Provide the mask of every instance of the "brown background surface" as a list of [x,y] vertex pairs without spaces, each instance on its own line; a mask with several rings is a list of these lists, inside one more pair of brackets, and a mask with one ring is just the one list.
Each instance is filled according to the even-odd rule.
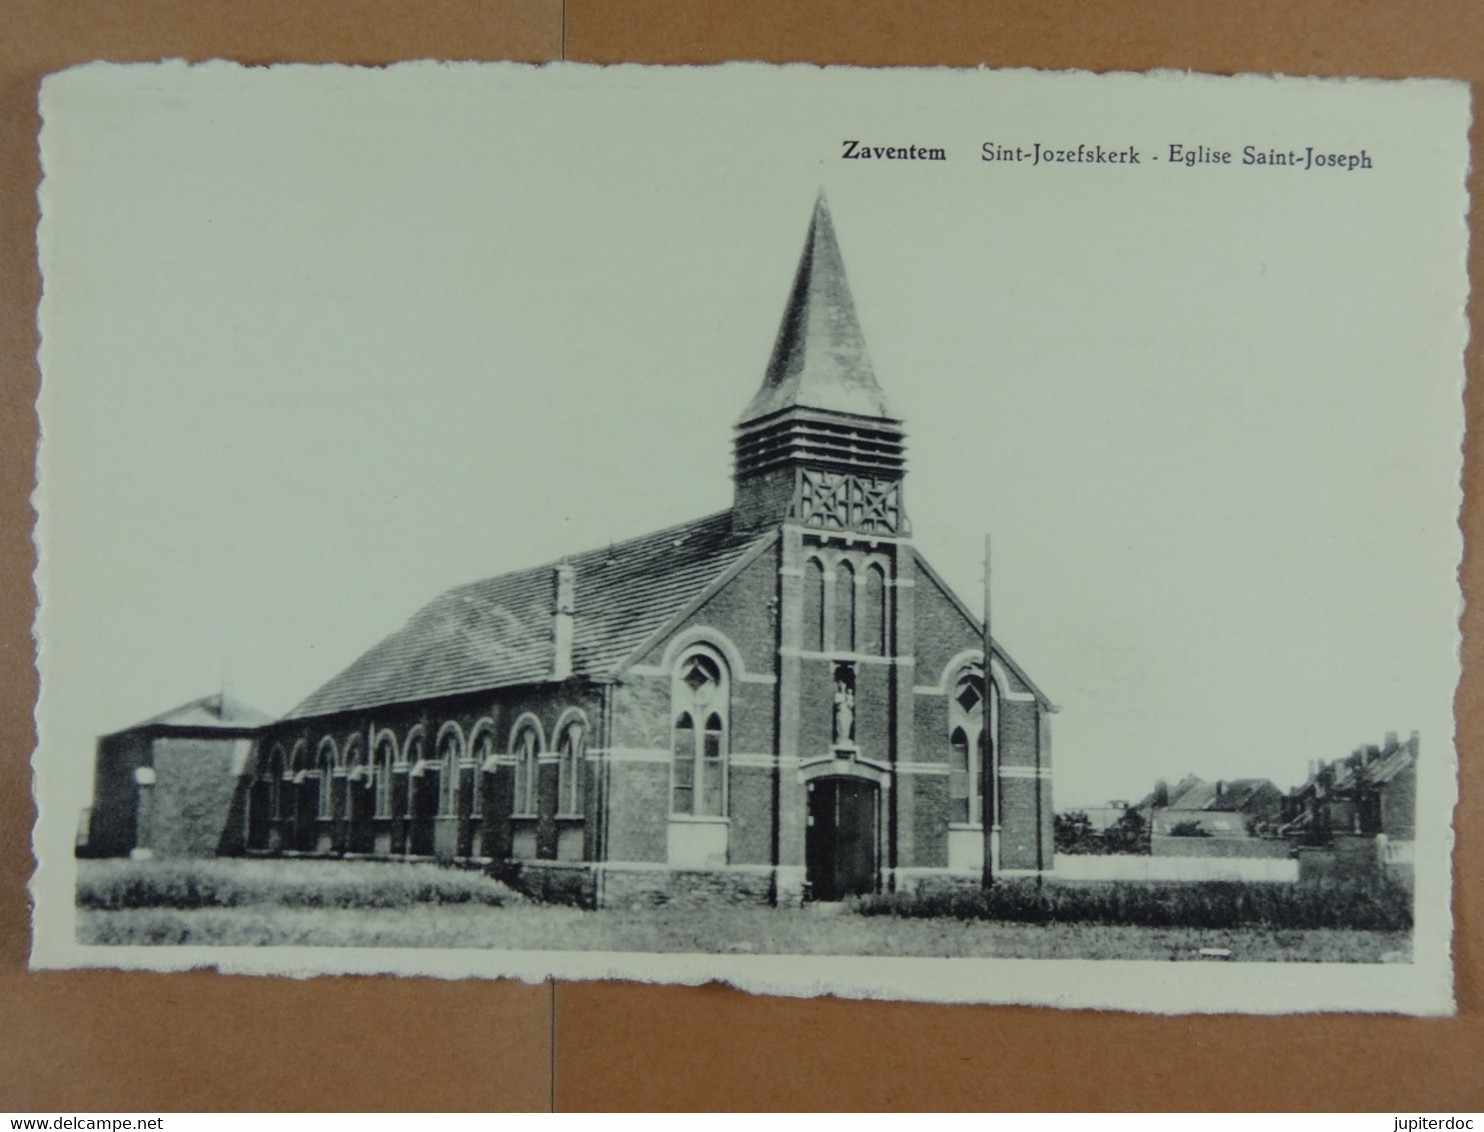
[[[1360,1016],[1159,1018],[1089,1012],[756,998],[727,989],[352,978],[295,981],[192,974],[27,973],[31,711],[37,689],[29,627],[34,612],[31,492],[35,446],[37,84],[44,73],[93,58],[383,63],[408,57],[704,63],[736,58],[872,65],[980,65],[1459,78],[1484,85],[1484,5],[1463,0],[1402,3],[1031,0],[910,6],[892,2],[581,0],[425,0],[6,0],[0,11],[0,674],[0,1110],[93,1111],[630,1108],[831,1108],[1484,1110],[1484,772],[1476,753],[1484,731],[1483,627],[1477,603],[1464,614],[1464,679],[1456,707],[1462,768],[1455,871],[1459,1016],[1444,1021]],[[1473,245],[1464,513],[1466,594],[1484,594],[1478,535],[1484,516],[1484,369],[1483,245]],[[1481,231],[1484,133],[1474,126],[1471,228]]]

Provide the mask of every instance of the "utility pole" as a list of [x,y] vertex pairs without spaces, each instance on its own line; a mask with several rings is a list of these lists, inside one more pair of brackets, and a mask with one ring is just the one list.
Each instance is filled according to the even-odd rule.
[[981,823],[983,832],[983,885],[986,889],[994,884],[998,868],[999,812],[997,795],[998,777],[998,737],[989,733],[996,716],[991,709],[992,684],[991,675],[993,648],[992,632],[991,537],[986,532],[984,548],[983,649],[983,668],[981,710],[982,720],[979,742]]

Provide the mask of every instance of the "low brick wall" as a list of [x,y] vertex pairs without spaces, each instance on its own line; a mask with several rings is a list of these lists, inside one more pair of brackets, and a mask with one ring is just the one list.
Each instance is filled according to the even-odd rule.
[[627,870],[620,868],[603,868],[598,883],[599,899],[604,907],[631,908],[661,907],[669,905],[770,904],[773,900],[773,879],[770,871],[695,870]]
[[490,867],[489,874],[522,894],[542,902],[573,905],[585,908],[597,907],[597,885],[593,866],[585,864],[566,864],[550,861],[501,862]]
[[1154,857],[1170,857],[1287,859],[1293,854],[1288,841],[1272,838],[1234,838],[1174,836],[1155,834],[1151,838],[1151,850]]
[[1384,878],[1398,882],[1410,888],[1414,885],[1411,842],[1397,843],[1397,848],[1388,854],[1386,843],[1372,836],[1336,836],[1333,844],[1325,847],[1302,847],[1298,849],[1299,878],[1304,884],[1321,885],[1375,881]]
[[977,892],[983,889],[982,876],[967,874],[951,875],[927,875],[915,876],[910,875],[898,875],[895,880],[895,892],[920,896],[928,896],[940,894]]

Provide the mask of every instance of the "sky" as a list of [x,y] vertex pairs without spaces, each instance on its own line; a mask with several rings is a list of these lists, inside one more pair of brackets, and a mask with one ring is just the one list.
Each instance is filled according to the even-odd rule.
[[[89,791],[94,738],[219,689],[275,715],[288,710],[444,589],[728,507],[732,426],[762,378],[817,193],[826,192],[877,378],[909,431],[906,503],[919,549],[977,611],[984,534],[993,534],[995,636],[1059,707],[1051,725],[1057,807],[1141,797],[1156,779],[1270,777],[1283,789],[1303,780],[1308,762],[1419,729],[1425,757],[1450,758],[1457,647],[1466,93],[1446,84],[736,67],[708,71],[424,65],[379,71],[177,65],[88,68],[48,80],[43,96],[40,662],[42,818],[69,835]],[[982,145],[1136,148],[1140,166],[981,161]],[[1245,147],[1368,155],[1371,169],[1271,169],[1238,165]],[[944,147],[946,162],[842,160],[843,140]],[[1235,164],[1169,164],[1170,144],[1230,151]]]

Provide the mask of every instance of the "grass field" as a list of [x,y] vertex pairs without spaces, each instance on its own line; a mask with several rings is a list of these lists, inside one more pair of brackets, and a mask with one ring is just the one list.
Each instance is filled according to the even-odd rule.
[[84,944],[482,948],[496,949],[1034,958],[1201,960],[1200,949],[1226,949],[1238,961],[1365,962],[1410,961],[1410,932],[1314,929],[1147,927],[1069,922],[1033,924],[938,916],[858,915],[847,905],[774,910],[755,906],[587,910],[529,902],[488,877],[434,866],[357,862],[279,861],[142,862],[80,861],[77,939]]

